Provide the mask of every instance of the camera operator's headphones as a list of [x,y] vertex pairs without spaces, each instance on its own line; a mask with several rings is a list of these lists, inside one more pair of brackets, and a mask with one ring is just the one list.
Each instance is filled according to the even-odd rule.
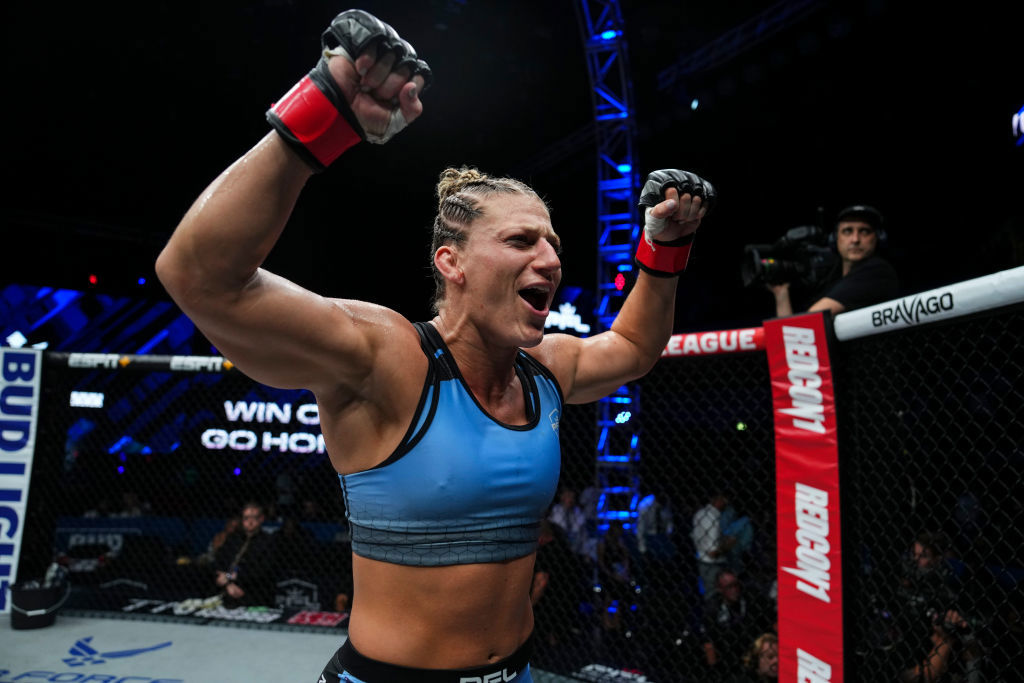
[[827,240],[828,246],[834,250],[836,246],[836,229],[839,222],[846,220],[860,220],[874,227],[879,250],[887,245],[887,234],[884,228],[884,218],[880,211],[870,205],[852,205],[843,209],[838,213],[835,224],[829,233]]

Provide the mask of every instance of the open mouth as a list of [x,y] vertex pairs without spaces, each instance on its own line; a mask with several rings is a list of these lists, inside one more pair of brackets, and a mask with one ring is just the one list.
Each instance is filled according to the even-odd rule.
[[546,310],[548,303],[548,291],[543,289],[534,287],[528,287],[518,291],[519,296],[527,302],[532,308],[538,312],[542,312]]

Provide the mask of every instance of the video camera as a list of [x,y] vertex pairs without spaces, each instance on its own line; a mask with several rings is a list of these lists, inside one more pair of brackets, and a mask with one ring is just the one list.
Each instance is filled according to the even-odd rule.
[[807,225],[791,228],[772,245],[755,244],[745,245],[741,270],[744,287],[771,285],[789,283],[805,287],[812,287],[822,282],[838,258],[826,244],[828,238],[818,226]]

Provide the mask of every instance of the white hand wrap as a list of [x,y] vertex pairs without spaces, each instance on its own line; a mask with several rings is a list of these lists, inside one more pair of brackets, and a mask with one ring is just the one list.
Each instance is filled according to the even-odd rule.
[[653,216],[651,207],[645,207],[644,239],[650,246],[654,247],[653,241],[659,234],[665,230],[667,223],[667,218],[657,218]]
[[[375,144],[383,144],[387,142],[408,125],[399,106],[391,111],[391,115],[386,129],[381,135],[368,130],[364,124],[365,141]],[[323,49],[323,56],[327,59],[334,57],[342,57],[354,65],[354,60],[345,48],[340,45],[331,49]]]
[[399,108],[392,110],[390,119],[387,128],[380,136],[366,129],[366,140],[371,143],[378,144],[383,144],[389,141],[392,137],[405,128],[408,124]]

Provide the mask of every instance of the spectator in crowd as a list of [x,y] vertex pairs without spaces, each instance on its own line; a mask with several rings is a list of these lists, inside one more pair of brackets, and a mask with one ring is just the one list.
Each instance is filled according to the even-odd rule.
[[316,543],[312,533],[300,524],[296,517],[290,516],[285,518],[280,527],[271,537],[272,544],[271,553],[275,580],[293,577],[302,577],[313,578],[318,574]]
[[241,527],[227,538],[215,557],[215,583],[222,591],[224,605],[231,607],[269,604],[272,568],[271,557],[272,545],[271,536],[262,528],[265,518],[264,509],[259,503],[249,502],[243,506],[241,517]]
[[[931,614],[931,632],[928,637],[929,645],[927,652],[921,660],[902,672],[900,679],[906,683],[937,683],[941,681],[954,680],[946,676],[952,671],[952,667],[957,664],[967,665],[971,660],[977,659],[977,654],[971,650],[962,650],[963,644],[958,635],[969,628],[969,624],[956,609]],[[957,662],[957,658],[962,658],[962,662]],[[963,680],[960,676],[955,680]]]
[[241,524],[241,516],[235,515],[226,520],[223,528],[212,537],[204,553],[198,556],[196,559],[197,564],[211,564],[215,562],[215,559],[220,549],[231,535],[238,531]]
[[601,586],[603,599],[602,625],[606,630],[615,631],[620,629],[623,610],[625,606],[624,602],[630,599],[633,592],[633,587],[630,551],[624,540],[624,532],[622,524],[618,522],[612,522],[604,536],[599,541],[597,547],[597,558],[598,580]]
[[301,517],[304,522],[322,522],[326,520],[322,509],[318,502],[311,498],[303,498],[301,505]]
[[587,555],[587,542],[589,537],[585,515],[581,507],[577,503],[576,492],[572,487],[564,486],[560,489],[558,501],[554,503],[547,519],[559,527],[564,533],[571,549],[579,555]]
[[599,500],[602,494],[601,489],[595,485],[591,485],[584,488],[580,493],[578,503],[583,511],[588,524],[592,524],[596,528]]
[[706,505],[701,508],[693,515],[691,535],[695,548],[702,593],[708,598],[715,590],[715,578],[720,570],[726,567],[727,555],[736,542],[736,537],[724,535],[721,525],[722,511],[728,506],[728,500],[724,492],[718,491],[711,495]]
[[[877,255],[878,248],[885,240],[882,214],[875,208],[865,205],[853,205],[840,211],[830,241],[839,256],[838,261],[821,286],[809,299],[812,303],[807,310],[812,312],[826,310],[833,315],[892,299],[898,295],[899,285],[896,273],[889,263]],[[795,311],[791,298],[789,282],[768,286],[775,298],[777,317],[792,315]]]
[[296,507],[296,495],[297,485],[291,474],[287,472],[280,472],[275,479],[276,499],[276,509],[283,519],[292,516],[297,512]]
[[703,630],[703,648],[706,664],[717,678],[725,680],[741,671],[743,655],[758,635],[775,630],[775,613],[770,603],[755,592],[746,593],[738,576],[730,569],[722,569],[716,577],[716,591],[705,603]]
[[950,546],[946,535],[934,532],[925,532],[915,536],[902,558],[902,571],[880,587],[871,611],[878,623],[867,625],[867,633],[873,642],[873,649],[865,652],[870,657],[862,664],[866,675],[881,679],[903,681],[907,683],[967,680],[966,675],[980,665],[980,648],[972,622],[975,603],[963,589],[973,583],[957,571],[947,556]]
[[535,631],[539,648],[558,648],[578,630],[577,623],[579,605],[583,598],[582,584],[586,576],[578,555],[573,552],[563,530],[549,520],[541,520],[539,544],[530,595],[535,617]]
[[924,682],[929,683],[950,680],[953,672],[964,673],[979,660],[978,647],[968,620],[964,596],[960,589],[960,580],[947,556],[950,547],[949,540],[944,534],[936,532],[923,532],[914,539],[905,562],[901,586],[900,632],[904,634],[904,667],[900,679],[908,683]]
[[986,512],[983,507],[981,500],[972,490],[964,489],[958,494],[952,517],[954,523],[955,537],[953,544],[957,553],[961,556],[966,556],[973,553],[983,536],[986,524]]
[[113,516],[122,517],[140,517],[149,513],[150,509],[150,504],[142,500],[136,491],[126,491],[122,493],[121,502],[121,509]]
[[272,525],[278,525],[282,523],[284,519],[279,510],[276,501],[271,500],[263,508],[264,518],[265,522],[269,522]]
[[650,553],[654,555],[667,556],[672,554],[671,537],[675,529],[672,508],[666,496],[660,492],[651,492],[642,498],[638,505],[637,532],[638,551],[643,555]]
[[83,517],[88,518],[103,518],[113,516],[115,512],[111,500],[107,497],[102,497],[97,502],[95,506],[87,510],[83,513]]
[[722,511],[719,523],[723,536],[730,540],[729,547],[724,556],[726,566],[738,575],[743,576],[746,556],[750,552],[754,538],[754,531],[753,524],[749,517],[738,512],[731,502],[728,502]]
[[743,657],[743,667],[746,674],[736,679],[737,683],[743,682],[756,683],[767,681],[774,681],[778,679],[779,652],[778,637],[774,632],[766,632],[757,637],[753,644]]

